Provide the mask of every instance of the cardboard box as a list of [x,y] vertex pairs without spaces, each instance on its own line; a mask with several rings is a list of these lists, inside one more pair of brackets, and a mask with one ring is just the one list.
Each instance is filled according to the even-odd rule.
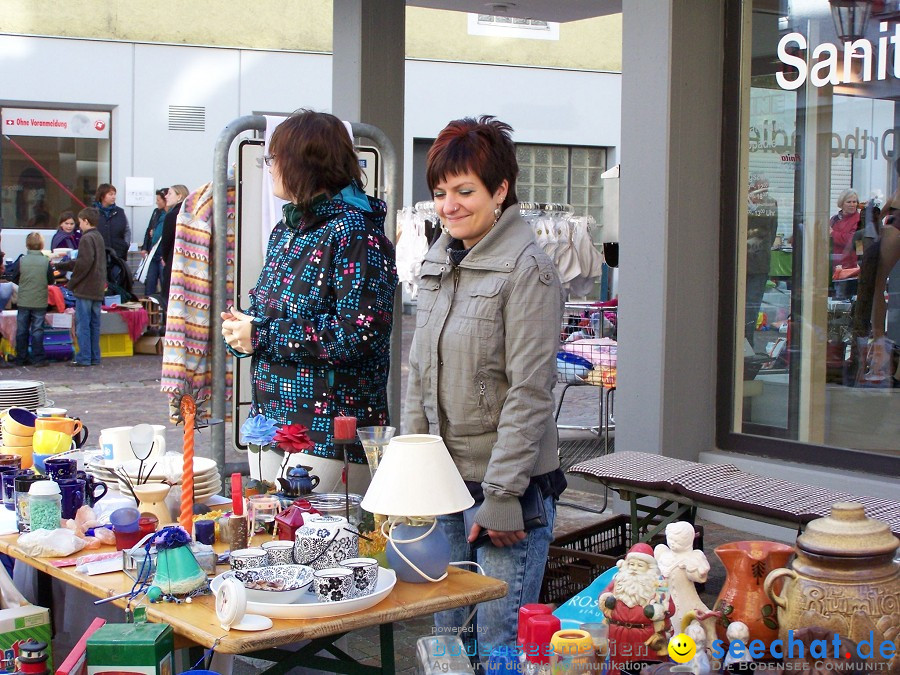
[[138,341],[134,343],[134,352],[140,354],[163,355],[163,338],[160,336],[145,336],[138,339]]
[[67,313],[48,313],[46,316],[46,323],[50,325],[53,328],[57,328],[70,329],[73,322],[73,314]]
[[18,655],[18,645],[24,641],[33,640],[46,643],[48,656],[47,667],[52,673],[51,634],[50,615],[48,609],[32,605],[0,610],[0,648],[3,652],[4,659],[13,658]]
[[172,675],[174,671],[174,634],[170,625],[162,623],[135,623],[131,624],[107,624],[101,627],[87,639],[87,653],[88,675],[127,673],[135,675]]

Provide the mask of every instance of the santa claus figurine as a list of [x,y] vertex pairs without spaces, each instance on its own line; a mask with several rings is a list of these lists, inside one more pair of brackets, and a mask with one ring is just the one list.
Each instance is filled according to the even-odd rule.
[[624,560],[617,563],[618,571],[609,585],[599,597],[599,605],[609,624],[610,654],[615,665],[644,661],[660,661],[666,658],[668,641],[672,634],[670,618],[675,611],[666,580],[661,574],[649,544],[639,543],[631,547]]

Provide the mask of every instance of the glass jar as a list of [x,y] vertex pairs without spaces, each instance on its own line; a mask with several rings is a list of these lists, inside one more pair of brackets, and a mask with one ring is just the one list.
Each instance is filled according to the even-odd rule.
[[343,517],[347,517],[347,505],[349,501],[349,524],[358,527],[362,518],[362,509],[360,505],[362,499],[361,495],[350,493],[347,498],[343,493],[313,493],[305,496],[311,506],[317,510],[320,514]]
[[28,493],[28,516],[31,531],[42,529],[47,530],[54,530],[60,527],[61,515],[61,492],[57,482],[50,480],[33,482]]
[[25,470],[15,476],[13,500],[14,499],[17,524],[17,529],[21,533],[30,531],[29,510],[29,491],[32,483],[48,480],[44,477],[36,474],[29,470]]

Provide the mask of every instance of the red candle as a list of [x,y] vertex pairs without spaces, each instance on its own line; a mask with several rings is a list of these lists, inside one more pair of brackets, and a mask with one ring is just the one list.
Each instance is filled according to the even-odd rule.
[[354,440],[356,435],[356,425],[357,421],[355,417],[341,416],[336,416],[334,419],[334,440]]
[[241,473],[233,473],[231,476],[231,489],[233,509],[233,515],[243,515],[243,503],[242,484]]

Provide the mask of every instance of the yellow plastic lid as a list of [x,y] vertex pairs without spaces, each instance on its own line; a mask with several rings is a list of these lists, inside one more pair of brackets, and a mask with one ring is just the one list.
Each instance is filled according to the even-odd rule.
[[593,652],[593,642],[589,633],[583,630],[577,629],[565,629],[555,632],[551,639],[551,646],[555,654],[562,655],[575,655]]

